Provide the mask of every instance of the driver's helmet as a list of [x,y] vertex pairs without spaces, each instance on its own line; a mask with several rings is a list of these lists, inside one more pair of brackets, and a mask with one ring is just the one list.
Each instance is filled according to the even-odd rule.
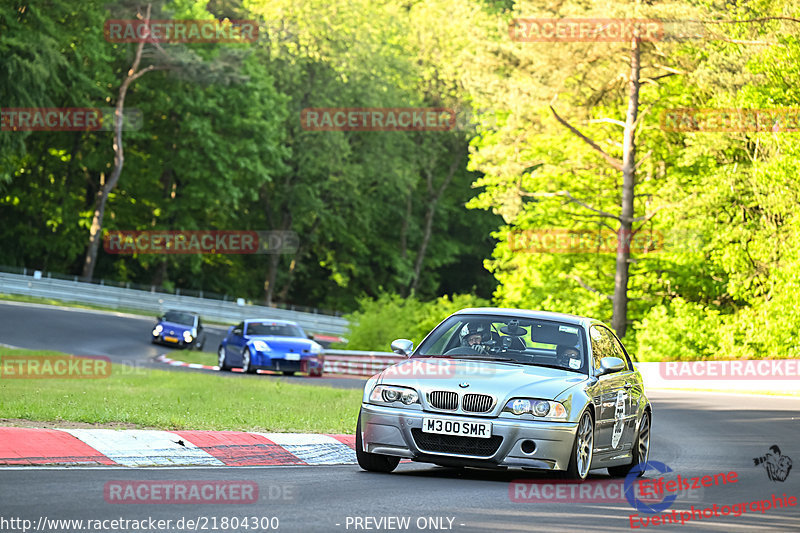
[[463,347],[467,347],[479,344],[483,344],[491,339],[491,334],[487,325],[482,322],[467,322],[462,328],[460,332],[460,345]]
[[582,365],[582,357],[578,348],[574,346],[558,346],[556,357],[556,364],[565,368],[579,369]]

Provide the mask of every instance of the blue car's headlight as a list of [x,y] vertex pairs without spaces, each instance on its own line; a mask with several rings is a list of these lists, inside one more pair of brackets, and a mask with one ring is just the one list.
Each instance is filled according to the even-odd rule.
[[310,348],[310,353],[314,354],[318,354],[321,353],[322,349],[322,346],[318,344],[313,344]]
[[188,331],[184,331],[182,335],[185,342],[188,343],[192,342],[193,338],[192,334]]
[[263,341],[259,340],[255,340],[252,344],[254,349],[257,351],[262,352],[270,352],[271,350],[267,343]]
[[157,336],[162,332],[163,328],[161,324],[157,324],[153,330],[152,332],[153,336]]

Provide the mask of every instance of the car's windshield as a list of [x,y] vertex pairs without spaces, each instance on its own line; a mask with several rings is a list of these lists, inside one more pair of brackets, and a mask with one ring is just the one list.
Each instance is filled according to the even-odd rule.
[[447,357],[457,359],[486,359],[557,368],[580,373],[587,373],[587,352],[583,329],[578,325],[547,320],[522,318],[499,315],[457,315],[451,317],[437,327],[415,352],[413,357]]
[[246,335],[271,336],[304,337],[302,330],[298,326],[290,324],[284,324],[268,322],[252,322],[247,325]]
[[169,311],[164,314],[163,320],[169,322],[177,324],[192,326],[194,325],[194,316],[190,313],[181,312],[177,311]]

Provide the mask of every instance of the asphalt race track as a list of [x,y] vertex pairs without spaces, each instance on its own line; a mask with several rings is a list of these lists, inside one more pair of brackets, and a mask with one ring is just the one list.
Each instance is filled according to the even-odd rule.
[[[179,358],[180,351],[167,346],[155,345],[150,342],[150,332],[155,322],[155,316],[151,318],[126,314],[22,303],[0,302],[0,344],[35,350],[53,350],[78,355],[108,356],[114,363],[165,370],[214,373],[239,379],[280,379],[299,383],[347,388],[363,388],[365,379],[335,378],[309,378],[305,376],[292,377],[273,375],[245,376],[241,374],[171,366],[152,360],[162,353],[172,358]],[[205,326],[207,336],[203,350],[214,354],[227,330],[224,326]],[[216,357],[209,357],[215,365]]]
[[[222,520],[278,517],[277,531],[297,532],[316,531],[630,531],[630,516],[636,512],[626,501],[606,503],[512,501],[511,482],[519,479],[556,480],[536,473],[522,471],[500,472],[471,469],[462,470],[407,463],[391,474],[364,473],[356,466],[171,468],[72,467],[54,468],[14,467],[0,470],[0,518],[28,519],[36,526],[40,519],[127,520],[199,520],[197,531],[253,531],[245,528],[221,528]],[[736,471],[738,482],[681,493],[671,508],[678,511],[771,499],[773,494],[800,497],[800,406],[798,398],[650,391],[654,415],[651,460],[663,462],[682,477],[698,477]],[[152,320],[49,309],[40,306],[0,304],[0,343],[35,349],[54,349],[77,354],[107,355],[115,361],[146,365],[152,356],[170,349],[153,346],[146,339]],[[257,482],[260,494],[257,503],[149,504],[108,503],[103,495],[106,482],[130,480],[233,480]],[[800,506],[762,511],[748,510],[744,515],[702,519],[684,524],[650,525],[646,531],[800,531]],[[763,466],[755,466],[753,458],[763,456],[773,444],[796,463],[784,482],[770,480]],[[409,518],[409,527],[400,529],[392,517]],[[604,470],[592,475],[592,479],[608,479]],[[21,531],[1,522],[0,531]],[[268,379],[272,377],[235,376],[235,379]],[[209,348],[219,340],[208,336]],[[360,380],[330,379],[338,383]],[[50,528],[44,531],[75,530]],[[299,378],[304,382],[325,382]]]

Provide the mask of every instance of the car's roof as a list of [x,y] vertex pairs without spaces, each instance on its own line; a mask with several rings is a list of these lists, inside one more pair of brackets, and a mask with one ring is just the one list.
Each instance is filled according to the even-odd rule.
[[245,323],[258,322],[262,322],[266,323],[267,322],[275,324],[285,325],[289,325],[300,326],[296,322],[292,321],[267,318],[252,318],[244,320]]
[[509,308],[484,307],[478,308],[468,308],[457,311],[454,315],[467,314],[495,314],[523,318],[549,320],[562,322],[586,326],[590,324],[602,322],[592,318],[563,313]]

